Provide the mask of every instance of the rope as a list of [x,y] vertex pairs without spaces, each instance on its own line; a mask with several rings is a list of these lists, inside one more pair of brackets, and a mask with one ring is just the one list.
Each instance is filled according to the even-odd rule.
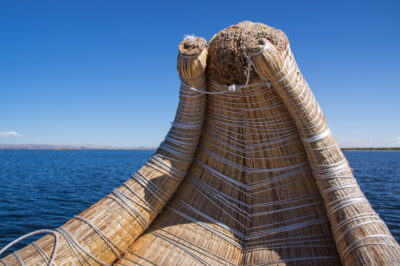
[[41,247],[35,242],[32,243],[32,244],[36,249],[42,257],[45,262],[46,262],[47,264],[50,259]]
[[96,258],[93,254],[80,244],[72,234],[65,229],[60,227],[56,229],[57,232],[61,234],[70,245],[70,247],[76,251],[78,251],[81,255],[85,254],[90,257],[90,258],[96,262],[101,265],[107,266],[111,266],[111,264],[106,263]]
[[[269,78],[277,81],[269,81],[261,76],[251,58],[269,49],[270,43],[266,41],[260,51],[247,55],[246,84],[223,85],[210,81],[207,85],[204,80],[196,83],[181,80],[180,101],[176,116],[169,133],[159,148],[169,155],[154,154],[145,165],[171,178],[170,182],[180,182],[186,177],[189,184],[200,194],[202,199],[219,210],[222,215],[218,219],[178,197],[167,208],[183,218],[201,227],[245,252],[262,249],[317,248],[335,248],[330,235],[317,234],[313,235],[287,236],[287,232],[316,225],[328,224],[320,193],[311,193],[273,201],[254,202],[254,195],[301,182],[311,169],[316,180],[352,177],[346,160],[328,164],[317,164],[306,161],[297,162],[290,159],[294,157],[306,160],[304,151],[272,157],[253,154],[279,148],[302,141],[307,144],[314,143],[331,135],[330,129],[325,126],[322,111],[302,76],[297,74],[298,70],[289,48],[281,70]],[[124,182],[125,188],[131,192],[136,198],[131,197],[116,189],[108,197],[116,202],[133,217],[145,231],[149,226],[152,220],[142,213],[141,207],[154,217],[161,209],[150,204]],[[211,265],[203,256],[227,265],[233,264],[212,252],[202,248],[189,241],[161,229],[162,233],[151,231],[153,235],[182,250],[204,265]],[[52,232],[55,237],[55,245],[50,259],[37,244],[33,243],[39,254],[48,265],[52,265],[58,246],[58,233],[62,235],[83,266],[81,257],[90,264],[86,257],[89,257],[101,265],[110,265],[101,261],[84,248],[71,233],[61,227],[55,230],[40,230]],[[240,182],[242,176],[232,176],[198,159],[193,160],[193,154],[196,149],[203,123],[204,113],[207,122],[203,131],[206,138],[215,145],[216,149],[233,155],[240,159],[240,163],[227,158],[204,144],[198,149],[207,159],[212,158],[226,166],[246,174],[246,182]],[[363,226],[374,223],[385,224],[376,214],[367,213],[350,217],[331,227],[337,242],[342,241],[346,235]],[[169,199],[170,195],[139,170],[131,178],[163,206]],[[326,203],[326,213],[330,216],[346,207],[368,203],[364,195],[356,192]],[[98,234],[117,257],[124,252],[94,224],[83,216],[73,217],[85,223]],[[385,242],[361,243],[368,238],[391,238],[389,236],[376,234],[353,241],[343,252],[343,260],[355,249],[367,245],[393,245]],[[292,164],[284,166],[270,164],[276,167],[248,167],[245,160],[260,160],[264,161],[285,159]],[[295,261],[338,259],[332,256],[311,256],[261,263],[265,265]],[[202,169],[200,176],[187,175],[186,171],[174,166],[171,162],[188,163],[193,162],[192,166]],[[330,187],[321,191],[321,195],[325,196],[341,189],[358,189],[357,183],[353,182]],[[281,214],[284,220],[257,225],[255,221],[261,216],[268,217],[273,214]],[[281,94],[292,94],[289,101],[294,104],[284,104],[273,90],[282,90],[291,86],[293,87]],[[282,106],[294,109],[293,113],[298,113],[301,121],[301,127],[296,126],[290,114]],[[307,208],[312,213],[292,218],[286,212]],[[209,175],[221,182],[221,190],[204,181],[203,177]],[[247,118],[245,113],[258,112],[265,114],[280,109],[276,114],[253,118]],[[256,83],[250,83],[250,73],[252,68],[265,81]],[[231,188],[244,195],[244,199],[235,197],[228,193]],[[249,97],[262,95],[270,96],[254,103]],[[306,148],[312,151],[323,150],[336,147],[332,145],[328,147]],[[205,95],[210,95],[208,112],[204,107]],[[16,241],[29,236],[28,234],[12,242],[0,251],[0,255]],[[14,255],[20,264],[25,265],[21,257],[16,251]],[[216,115],[211,108],[219,108],[223,110],[222,114]],[[280,238],[267,239],[265,237],[282,233]],[[350,226],[351,222],[369,219]],[[223,222],[224,218],[230,220],[233,225]],[[305,133],[314,128],[313,135]],[[153,263],[138,255],[130,252],[139,258]],[[249,90],[245,94],[241,93],[245,87]],[[259,180],[251,180],[253,173]],[[198,56],[180,56],[191,59]],[[277,87],[283,81],[287,83],[283,86]],[[300,115],[307,110],[308,115]],[[249,135],[258,139],[248,139]]]
[[106,236],[100,229],[89,220],[83,217],[77,215],[73,217],[89,225],[106,243],[114,253],[117,257],[120,257],[120,253],[124,253],[121,249]]
[[[11,247],[22,240],[29,237],[33,235],[42,234],[46,234],[44,233],[50,234],[54,236],[54,245],[53,250],[51,254],[50,259],[47,264],[48,265],[50,266],[54,264],[54,262],[57,252],[59,243],[59,239],[58,236],[55,231],[46,229],[41,229],[43,230],[38,230],[24,235],[18,238],[11,242],[0,250],[0,255],[2,254]],[[24,265],[22,258],[20,258],[16,252],[12,253],[14,254],[21,265]]]
[[[182,86],[180,92],[180,101],[176,116],[171,129],[172,134],[168,136],[160,147],[160,149],[174,155],[174,160],[190,162],[192,159],[193,153],[200,135],[200,130],[202,127],[202,117],[205,107],[205,97],[200,97],[196,91],[189,90]],[[18,238],[10,243],[0,250],[0,256],[9,248],[19,241],[36,234],[50,233],[55,237],[55,241],[52,253],[49,258],[41,247],[33,242],[33,247],[37,250],[42,259],[49,265],[54,265],[54,261],[56,256],[59,244],[59,233],[63,236],[69,246],[81,264],[85,264],[83,260],[88,264],[92,264],[86,259],[86,255],[101,265],[111,265],[98,259],[79,243],[73,235],[65,229],[60,227],[54,230],[40,230],[32,232]],[[140,225],[145,229],[149,226],[150,222],[131,202],[133,202],[144,209],[150,212],[156,212],[161,211],[149,204],[144,200],[132,189],[125,182],[124,186],[139,199],[147,203],[147,206],[117,190],[113,190],[112,195],[115,197],[106,196],[115,201],[124,209],[137,220]],[[170,180],[181,181],[185,174],[185,172],[164,161],[165,158],[172,159],[168,156],[154,154],[148,161],[146,165],[172,178]],[[156,199],[164,203],[168,200],[167,196],[164,191],[155,184],[150,182],[139,170],[132,177],[135,181],[146,189]],[[79,216],[75,216],[74,218],[89,225],[94,232],[100,236],[115,255],[119,257],[122,250],[105,235],[99,228],[86,218]],[[13,255],[21,265],[24,265],[24,261],[18,253],[14,251]],[[189,138],[180,140],[174,137],[174,132],[184,136],[192,136]],[[204,86],[205,80],[196,84],[192,82],[193,86]],[[188,152],[180,147],[185,147],[193,151]],[[193,130],[194,128],[198,132],[187,132],[184,130]],[[185,80],[181,82],[185,85]],[[1,259],[1,263],[5,264]]]

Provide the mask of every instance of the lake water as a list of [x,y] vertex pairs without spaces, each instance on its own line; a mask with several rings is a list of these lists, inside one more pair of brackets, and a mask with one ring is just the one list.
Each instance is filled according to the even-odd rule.
[[[46,228],[53,229],[61,225],[74,215],[79,213],[109,193],[116,187],[129,178],[132,173],[145,163],[154,151],[131,151],[59,150],[0,150],[0,248],[18,237],[35,230]],[[400,242],[400,151],[345,151],[346,156],[363,191],[381,217],[386,222],[396,239]],[[32,237],[15,246],[11,251],[19,249],[36,238]]]

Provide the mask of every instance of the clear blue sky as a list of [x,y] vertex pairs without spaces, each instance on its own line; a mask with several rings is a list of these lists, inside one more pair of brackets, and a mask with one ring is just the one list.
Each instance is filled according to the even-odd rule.
[[137,1],[129,0],[107,1],[44,1],[0,0],[0,143],[12,142],[15,134],[16,143],[67,144],[96,144],[120,146],[156,146],[161,142],[170,126],[177,106],[179,81],[176,71],[177,46],[185,34],[194,34],[210,39],[214,34],[230,25],[246,20],[262,22],[285,31],[288,36],[299,65],[327,116],[328,121],[335,136],[343,146],[400,146],[400,1],[235,1]]

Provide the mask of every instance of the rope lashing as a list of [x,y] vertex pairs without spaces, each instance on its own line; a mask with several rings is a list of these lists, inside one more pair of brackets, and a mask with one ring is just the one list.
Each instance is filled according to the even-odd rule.
[[[346,183],[295,196],[277,200],[265,199],[258,201],[256,194],[288,186],[309,178],[319,181],[326,179],[353,178],[346,160],[333,163],[319,164],[308,161],[305,150],[283,153],[276,157],[270,150],[279,149],[290,144],[305,144],[305,149],[313,150],[335,148],[335,145],[314,148],[308,147],[331,135],[328,127],[323,124],[323,115],[312,93],[299,73],[289,48],[280,70],[267,80],[259,73],[251,58],[266,51],[271,46],[270,42],[265,41],[260,51],[247,55],[247,71],[245,84],[220,85],[211,81],[207,84],[204,80],[197,82],[181,79],[180,102],[176,116],[169,133],[160,147],[166,155],[154,155],[145,165],[170,178],[168,182],[180,182],[187,177],[185,182],[196,189],[202,199],[219,210],[223,215],[219,219],[202,207],[194,206],[179,195],[170,202],[167,209],[184,219],[207,230],[245,252],[255,250],[260,247],[271,249],[300,248],[335,248],[331,234],[318,234],[306,233],[294,236],[285,233],[312,226],[320,227],[329,225],[326,212],[328,217],[346,207],[367,202],[362,193],[352,193],[326,203],[324,207],[321,195],[325,196],[341,189],[358,188],[357,183]],[[154,207],[126,184],[124,185],[135,197],[124,194],[124,190],[114,190],[109,197],[132,215],[144,230],[151,224],[151,216],[160,209]],[[155,230],[150,233],[184,251],[202,264],[209,265],[205,257],[211,258],[217,255],[179,235],[178,230],[171,237],[167,227],[162,234]],[[363,214],[343,221],[332,226],[337,242],[342,241],[347,234],[364,225],[374,223],[383,224],[379,217],[373,214]],[[162,208],[170,197],[157,182],[153,183],[152,174],[139,170],[132,177],[152,199],[158,201],[156,206]],[[77,252],[89,263],[84,254],[103,265],[107,265],[93,256],[66,230],[60,228],[56,231],[63,235],[77,257],[82,262]],[[344,260],[354,249],[368,245],[392,245],[385,242],[363,242],[368,238],[390,238],[385,235],[377,234],[357,240],[344,250]],[[339,259],[335,256],[318,256],[313,257],[285,258],[259,263],[265,265],[293,261]],[[98,229],[91,221],[79,216],[74,217],[91,227],[118,256],[119,248]],[[202,170],[200,175],[187,173],[170,162],[191,163],[192,167]],[[256,224],[262,216],[271,217],[271,214],[282,214],[283,219]],[[206,139],[197,150],[208,159],[193,158],[193,154],[200,136]],[[264,82],[250,84],[250,74],[252,67]],[[212,159],[230,170],[239,170],[240,174],[223,170],[208,160]],[[298,209],[305,209],[305,214],[293,217],[285,214]],[[225,183],[230,188],[243,194],[236,197],[225,190]],[[36,244],[37,250],[45,261],[51,260]],[[212,95],[206,110],[204,103],[206,93]],[[281,95],[290,95],[289,104],[281,99]],[[23,266],[23,260],[19,254],[15,253],[16,260]],[[257,112],[261,115],[255,119],[246,115]],[[246,97],[263,95],[262,101]],[[130,250],[128,252],[150,263],[144,256],[136,255]],[[194,59],[198,56],[179,55],[184,58]],[[224,185],[217,189],[213,182],[218,182]],[[242,173],[246,174],[246,182],[239,178]],[[259,164],[253,160],[264,160],[267,164]],[[212,111],[216,108],[224,109],[222,113]],[[348,226],[352,222],[362,220],[360,223]],[[140,208],[146,209],[147,214],[141,213]],[[207,125],[203,128],[204,113]],[[304,110],[309,111],[306,115],[301,114]],[[299,113],[300,118],[291,118]],[[203,176],[212,176],[209,181]],[[234,156],[237,151],[244,154]],[[302,126],[296,126],[299,119]],[[205,145],[209,140],[212,146]],[[232,154],[231,159],[225,152]],[[247,93],[241,93],[245,87]],[[277,164],[274,160],[279,160],[283,160]],[[226,218],[233,223],[226,223]],[[280,82],[286,82],[278,87]],[[265,238],[274,235],[272,239]]]
[[[38,251],[39,253],[46,262],[46,265],[50,266],[55,265],[54,261],[56,257],[59,246],[59,234],[61,234],[66,240],[80,261],[83,266],[82,262],[76,253],[76,249],[80,253],[84,253],[101,265],[110,265],[99,260],[80,244],[67,230],[60,227],[54,230],[44,229],[31,232],[20,237],[11,242],[0,250],[0,256],[11,247],[22,240],[31,236],[41,234],[50,234],[54,236],[54,244],[52,252],[48,261],[46,261],[47,257],[48,257],[38,245],[34,242],[34,246]],[[108,245],[112,244],[119,249],[116,245],[109,240],[95,225],[88,220],[84,218],[79,216],[74,217],[82,221],[83,221],[92,227],[104,240]],[[13,254],[16,258],[20,265],[25,266],[23,259],[15,252]],[[115,250],[112,248],[114,252]]]
[[[39,230],[31,232],[20,237],[11,242],[3,248],[0,251],[0,255],[1,255],[11,247],[22,240],[34,235],[43,234],[50,234],[54,236],[54,246],[49,260],[47,263],[48,266],[54,265],[54,261],[57,253],[59,242],[59,237],[56,231],[47,229],[41,229],[43,230]],[[24,265],[23,261],[17,256],[16,257],[17,259],[21,265]],[[17,253],[13,254],[17,255]]]
[[247,63],[246,80],[245,84],[232,84],[228,86],[213,83],[220,88],[222,88],[225,90],[217,91],[205,91],[206,87],[196,88],[189,85],[182,81],[181,84],[181,88],[185,88],[189,90],[197,92],[201,94],[216,95],[220,95],[241,92],[244,88],[261,85],[266,85],[267,89],[271,87],[271,82],[262,77],[256,69],[256,73],[266,82],[262,83],[258,83],[250,84],[251,67],[255,65],[252,61],[252,56],[260,54],[264,52],[271,45],[268,41],[264,41],[264,44],[261,49],[257,52],[249,54],[246,59]]
[[79,252],[83,257],[83,254],[85,254],[95,261],[99,264],[105,266],[111,266],[111,264],[106,263],[102,261],[97,258],[89,251],[79,243],[75,237],[67,230],[63,228],[60,227],[55,230],[63,236],[74,252],[76,255],[75,251]]
[[[205,97],[198,96],[197,93],[190,90],[181,89],[180,96],[180,103],[175,120],[171,130],[171,136],[167,137],[160,149],[167,151],[170,156],[161,155],[165,158],[155,155],[144,165],[152,168],[158,172],[163,173],[170,177],[172,181],[182,181],[185,172],[169,163],[166,163],[163,159],[176,161],[180,163],[185,162],[190,162],[194,151],[187,151],[192,150],[196,147],[200,135],[201,123],[205,108]],[[54,265],[54,261],[56,257],[59,246],[59,235],[62,235],[74,254],[81,264],[90,264],[89,257],[101,265],[110,265],[98,259],[69,232],[64,228],[58,228],[55,230],[40,230],[29,233],[13,241],[0,250],[0,255],[2,254],[17,242],[33,235],[48,233],[52,234],[55,238],[52,254],[49,257],[37,243],[33,243],[33,247],[35,248],[42,259],[49,265]],[[110,195],[106,197],[115,201],[124,209],[128,211],[144,229],[148,227],[150,223],[147,216],[136,206],[138,206],[149,212],[158,212],[161,210],[152,206],[129,186],[124,184],[125,187],[140,200],[140,201],[125,194],[118,190],[114,190]],[[158,199],[164,203],[168,200],[168,196],[166,192],[148,179],[138,171],[133,175],[132,180],[141,185],[152,195],[154,199]],[[122,252],[119,247],[100,230],[100,226],[96,226],[92,221],[80,216],[75,216],[74,218],[88,225],[105,243],[118,258]],[[186,80],[181,78],[182,83],[188,82],[192,85],[200,88],[205,86],[206,83],[205,76],[200,75]],[[23,259],[16,251],[13,254],[19,264],[24,265]],[[179,56],[196,60],[197,56],[185,56],[180,54]],[[6,263],[0,260],[0,265]],[[181,136],[174,137],[174,133]],[[142,203],[148,204],[148,207]]]

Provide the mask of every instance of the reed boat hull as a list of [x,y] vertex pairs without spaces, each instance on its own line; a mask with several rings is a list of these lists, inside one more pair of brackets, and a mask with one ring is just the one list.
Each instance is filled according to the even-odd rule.
[[73,265],[262,265],[400,265],[400,247],[361,191],[344,156],[331,133],[323,113],[300,71],[290,49],[288,40],[283,32],[260,23],[242,22],[218,33],[209,42],[197,37],[187,37],[179,46],[177,69],[181,78],[180,99],[175,119],[164,141],[146,164],[121,186],[101,200],[57,229],[31,244],[1,260],[6,265],[40,265],[44,264]]

